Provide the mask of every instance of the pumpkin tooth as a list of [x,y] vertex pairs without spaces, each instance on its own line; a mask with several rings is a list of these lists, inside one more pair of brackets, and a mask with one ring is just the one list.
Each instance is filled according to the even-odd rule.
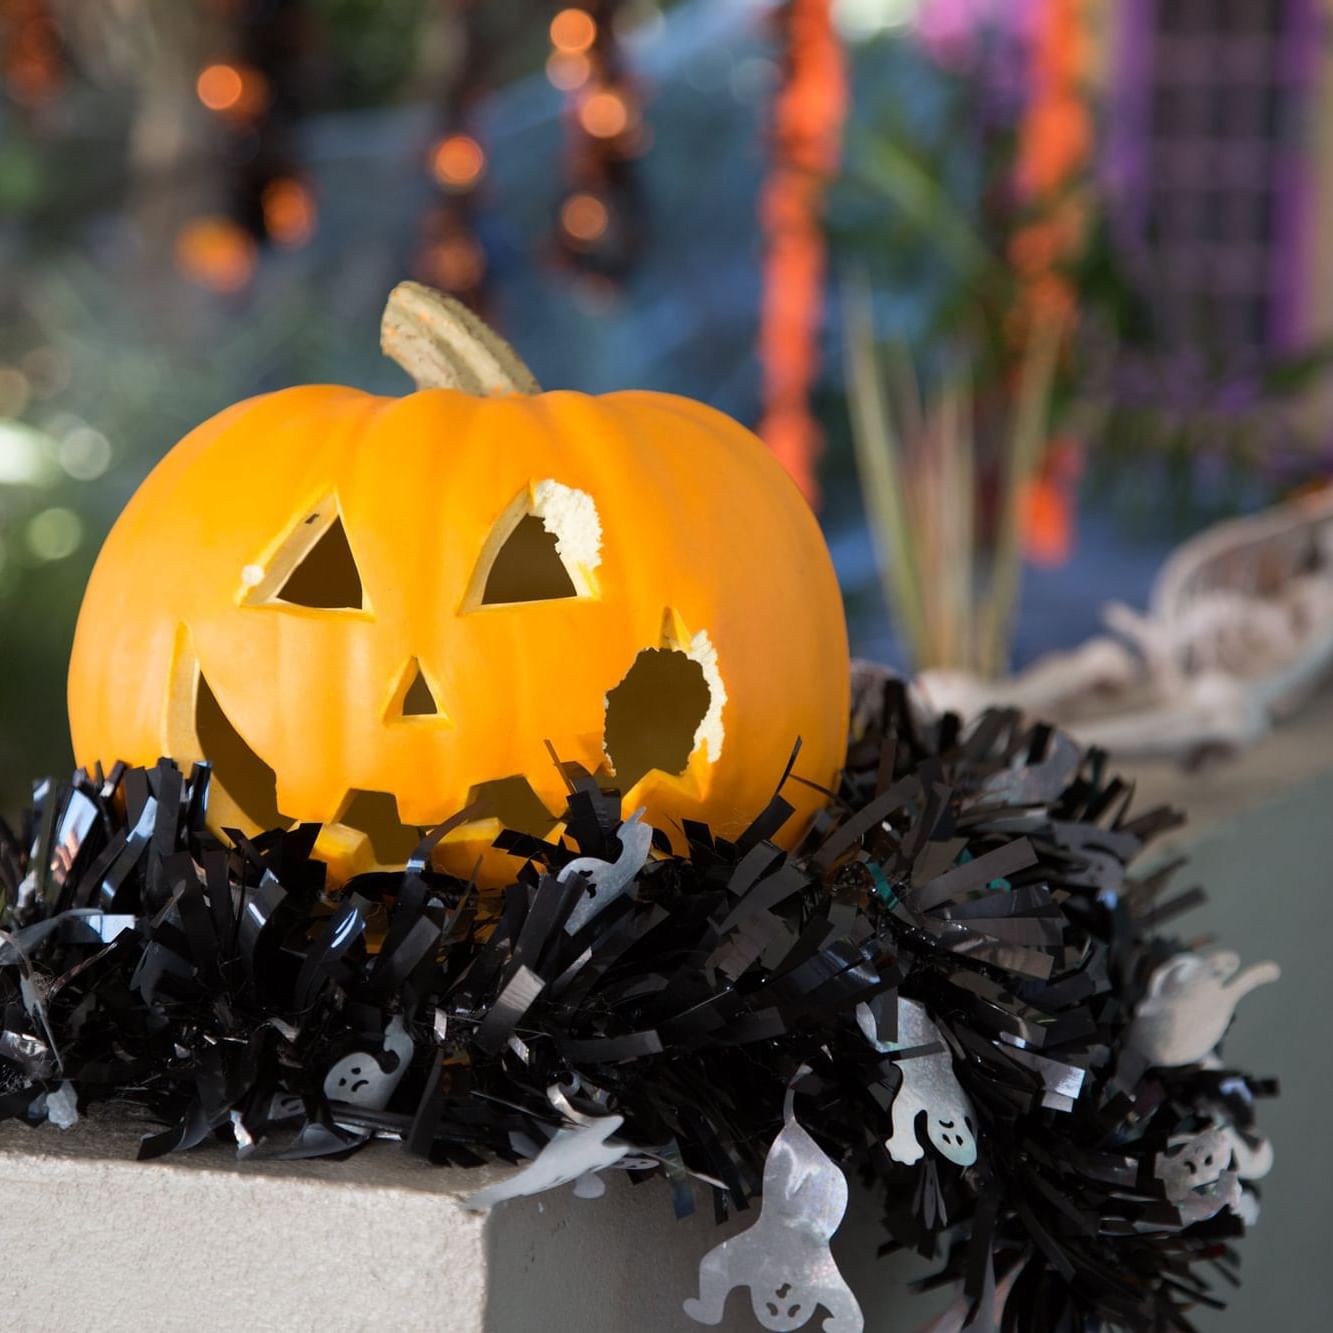
[[404,824],[400,817],[395,796],[388,792],[357,789],[350,789],[334,824],[354,833],[364,834],[376,864],[388,866],[403,865],[413,853],[422,836],[422,829]]

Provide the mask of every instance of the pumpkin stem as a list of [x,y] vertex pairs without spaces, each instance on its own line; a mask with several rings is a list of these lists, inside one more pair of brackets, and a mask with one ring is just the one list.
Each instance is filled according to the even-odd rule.
[[381,349],[410,375],[419,389],[451,387],[476,396],[540,393],[540,386],[516,352],[479,317],[456,300],[416,282],[406,281],[395,286],[388,299],[381,325]]

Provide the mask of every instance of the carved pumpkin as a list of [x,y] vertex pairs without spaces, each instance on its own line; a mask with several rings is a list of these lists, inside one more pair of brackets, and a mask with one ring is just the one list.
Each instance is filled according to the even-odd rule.
[[[332,385],[292,388],[235,405],[199,427],[167,454],[127,505],[103,546],[81,608],[69,676],[69,717],[78,763],[209,759],[215,772],[208,822],[249,832],[298,821],[323,823],[319,848],[336,880],[376,865],[401,864],[424,829],[479,800],[487,813],[447,837],[436,861],[466,875],[484,855],[483,882],[504,878],[520,863],[489,847],[500,825],[549,836],[567,792],[551,753],[604,775],[681,847],[680,820],[705,820],[720,836],[737,835],[771,798],[797,736],[804,741],[795,774],[827,787],[844,758],[850,668],[838,586],[815,520],[795,488],[755,436],[710,407],[658,392],[542,393],[512,351],[462,307],[414,284],[402,284],[385,311],[384,348],[415,375],[422,390],[396,400]],[[780,835],[791,845],[822,801],[817,791],[794,781],[784,791],[797,810]]]

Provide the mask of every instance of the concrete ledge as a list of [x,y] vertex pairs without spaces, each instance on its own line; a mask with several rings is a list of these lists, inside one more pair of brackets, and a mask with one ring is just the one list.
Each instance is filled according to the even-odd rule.
[[[677,1223],[661,1181],[634,1186],[622,1172],[606,1171],[608,1192],[601,1200],[577,1199],[569,1186],[478,1215],[461,1207],[470,1193],[510,1173],[511,1168],[436,1169],[415,1161],[391,1144],[373,1144],[347,1161],[240,1162],[220,1143],[145,1164],[133,1160],[143,1125],[99,1114],[66,1131],[0,1124],[0,1243],[5,1259],[0,1291],[5,1327],[28,1333],[135,1330],[436,1330],[455,1333],[700,1333],[680,1306],[695,1290],[698,1262],[713,1245],[751,1223],[753,1212],[718,1228],[701,1187],[697,1216]],[[857,1193],[835,1246],[841,1265],[865,1307],[868,1326],[883,1333],[920,1328],[941,1303],[907,1294],[903,1263],[875,1259],[882,1232],[873,1200]],[[732,1292],[722,1330],[750,1333],[757,1329],[744,1289]]]
[[423,1170],[390,1148],[374,1148],[345,1163],[238,1163],[221,1144],[161,1162],[139,1163],[132,1159],[142,1129],[128,1124],[86,1119],[69,1131],[0,1126],[0,1242],[7,1258],[1,1283],[9,1327],[26,1330],[285,1329],[401,1327],[481,1330],[487,1283],[486,1220],[461,1208],[460,1201],[473,1187],[471,1173]]

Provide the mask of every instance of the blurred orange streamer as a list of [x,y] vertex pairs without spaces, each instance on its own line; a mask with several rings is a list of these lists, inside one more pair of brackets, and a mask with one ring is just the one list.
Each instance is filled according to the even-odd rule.
[[1065,565],[1072,554],[1074,543],[1074,519],[1078,482],[1082,469],[1081,451],[1076,441],[1068,438],[1058,438],[1050,442],[1041,474],[1025,486],[1022,501],[1024,551],[1029,562],[1039,567],[1053,568]]
[[58,36],[45,0],[0,0],[0,72],[6,92],[20,105],[34,107],[49,100],[59,89],[63,79]]
[[815,466],[822,448],[821,432],[810,411],[809,397],[818,369],[818,335],[823,309],[825,250],[821,213],[825,188],[838,167],[847,99],[847,81],[842,47],[832,21],[831,0],[790,0],[786,15],[788,43],[786,77],[774,110],[775,161],[761,200],[761,222],[767,239],[759,348],[763,377],[763,409],[759,432],[814,506],[820,496]]
[[[1067,270],[1084,246],[1089,210],[1081,185],[1091,160],[1094,142],[1093,122],[1086,89],[1091,54],[1086,19],[1086,0],[1039,0],[1031,63],[1031,90],[1019,132],[1016,171],[1017,186],[1032,218],[1013,233],[1008,254],[1018,279],[1018,297],[1007,330],[1011,343],[1021,348],[1040,330],[1073,326],[1078,296]],[[1025,497],[1024,551],[1033,563],[1050,566],[1064,563],[1073,551],[1079,442],[1064,440],[1050,443],[1041,474]]]

